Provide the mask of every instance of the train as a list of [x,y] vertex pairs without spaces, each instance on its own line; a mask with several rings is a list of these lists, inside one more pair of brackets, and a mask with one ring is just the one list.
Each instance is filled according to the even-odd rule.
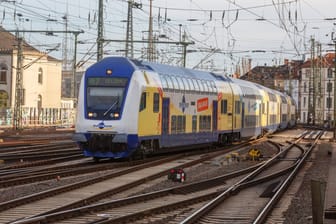
[[294,126],[296,119],[296,108],[295,101],[290,96],[255,83],[209,72],[115,56],[105,58],[89,67],[85,72],[81,80],[78,95],[76,123],[73,138],[78,144],[84,155],[98,161],[102,158],[111,158],[111,159],[140,157],[161,152],[166,152],[198,146],[227,145],[246,139],[254,139],[276,131]]

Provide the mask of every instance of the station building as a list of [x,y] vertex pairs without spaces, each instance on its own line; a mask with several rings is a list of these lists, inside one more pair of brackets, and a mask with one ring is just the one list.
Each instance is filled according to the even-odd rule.
[[[55,125],[62,124],[64,119],[69,119],[63,116],[66,110],[62,108],[61,94],[62,74],[62,61],[54,58],[45,53],[38,50],[27,43],[23,39],[21,43],[21,50],[22,54],[21,61],[21,82],[22,88],[20,96],[20,108],[23,127],[39,125]],[[19,93],[16,90],[17,84],[18,50],[18,38],[0,27],[0,126],[13,126],[13,121],[14,111],[18,104],[15,100]]]

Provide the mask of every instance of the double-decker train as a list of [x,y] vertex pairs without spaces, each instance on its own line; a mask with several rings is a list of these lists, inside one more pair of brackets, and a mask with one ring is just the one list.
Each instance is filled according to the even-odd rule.
[[96,160],[103,158],[125,158],[137,155],[142,155],[199,145],[223,145],[244,139],[256,138],[268,133],[295,125],[295,103],[292,98],[279,92],[251,82],[219,75],[213,73],[136,60],[123,57],[107,57],[88,68],[82,78],[79,90],[77,117],[74,138],[86,156],[92,157]]

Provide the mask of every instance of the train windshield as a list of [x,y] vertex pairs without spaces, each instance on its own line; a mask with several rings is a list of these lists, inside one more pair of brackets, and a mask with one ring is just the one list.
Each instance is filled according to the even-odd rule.
[[105,120],[120,119],[120,112],[124,97],[124,94],[127,82],[127,78],[105,77],[93,77],[87,79],[87,95],[86,99],[87,109],[87,118],[92,119]]

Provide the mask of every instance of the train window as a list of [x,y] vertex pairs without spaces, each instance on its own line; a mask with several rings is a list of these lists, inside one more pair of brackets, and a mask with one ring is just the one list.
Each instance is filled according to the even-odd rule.
[[171,118],[171,133],[173,134],[177,132],[176,127],[177,127],[176,120],[177,122],[176,115],[173,115]]
[[192,131],[193,133],[197,132],[197,115],[193,115],[192,118]]
[[185,131],[186,123],[186,119],[185,115],[181,115],[177,116],[177,133],[184,133]]
[[154,93],[153,98],[153,112],[155,113],[159,112],[160,104],[160,97],[159,93]]
[[199,117],[199,131],[210,131],[211,129],[211,116],[209,115],[202,115],[200,116]]
[[240,114],[240,112],[241,108],[240,110],[241,106],[240,101],[235,101],[235,114]]
[[266,114],[266,112],[265,103],[262,103],[262,113],[265,114]]
[[221,114],[227,114],[227,100],[222,100],[221,103]]
[[143,92],[141,96],[140,102],[140,106],[139,111],[143,111],[146,107],[146,92]]

